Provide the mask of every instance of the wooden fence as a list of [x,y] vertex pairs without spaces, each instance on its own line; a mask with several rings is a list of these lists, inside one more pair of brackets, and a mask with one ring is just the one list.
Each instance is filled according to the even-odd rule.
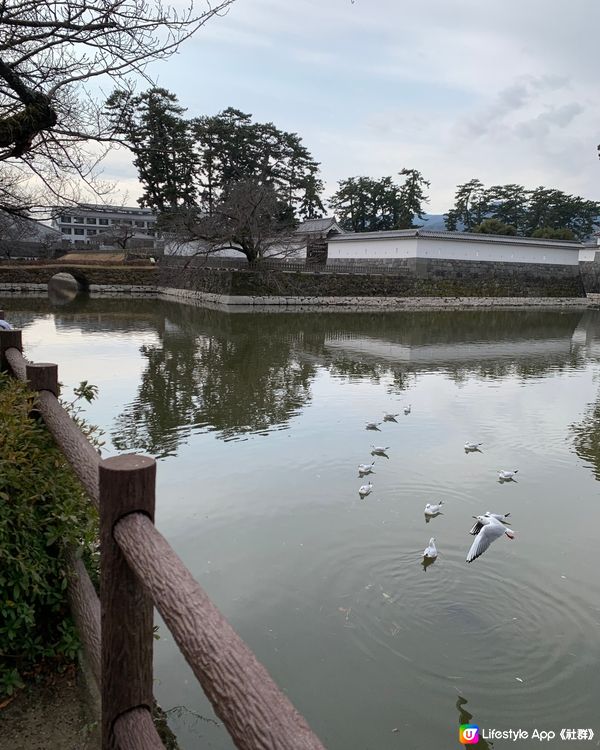
[[323,750],[323,746],[268,673],[222,615],[154,525],[156,461],[149,457],[133,454],[102,459],[58,400],[58,373],[56,364],[28,362],[23,356],[21,330],[0,330],[0,369],[27,383],[37,394],[37,409],[100,514],[100,598],[75,550],[70,555],[68,597],[90,667],[101,694],[102,750],[165,750],[151,719],[152,698],[153,606],[157,608],[212,705],[236,745],[241,750]]
[[334,261],[327,264],[316,262],[309,259],[263,259],[250,263],[244,258],[238,258],[207,256],[173,256],[163,256],[159,261],[162,266],[190,269],[207,268],[223,270],[256,271],[269,271],[274,270],[283,272],[298,271],[317,274],[357,274],[406,276],[413,272],[406,266],[391,262],[368,262],[360,264]]

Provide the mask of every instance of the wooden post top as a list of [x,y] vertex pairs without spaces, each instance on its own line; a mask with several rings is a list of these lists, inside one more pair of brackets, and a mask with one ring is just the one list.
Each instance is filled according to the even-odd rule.
[[51,363],[26,363],[26,378],[31,389],[38,392],[43,390],[47,390],[58,396],[59,389],[58,386],[58,368],[57,364]]

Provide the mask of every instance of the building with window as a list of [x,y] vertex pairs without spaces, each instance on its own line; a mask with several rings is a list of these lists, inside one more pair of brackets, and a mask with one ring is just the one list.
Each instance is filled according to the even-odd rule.
[[74,244],[84,244],[97,243],[101,234],[112,231],[117,226],[131,226],[135,233],[135,237],[154,237],[157,217],[151,209],[136,207],[127,207],[80,203],[73,207],[61,209],[52,222],[52,226],[61,232],[63,239]]

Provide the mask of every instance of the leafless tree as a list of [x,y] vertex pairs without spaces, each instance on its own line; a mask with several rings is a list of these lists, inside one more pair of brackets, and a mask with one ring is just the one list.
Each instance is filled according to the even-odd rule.
[[122,222],[117,224],[113,224],[108,230],[101,233],[94,238],[96,242],[106,245],[115,245],[124,250],[127,249],[130,242],[136,235],[136,229],[133,225]]
[[[167,58],[213,16],[224,13],[235,0],[219,0],[196,7],[193,0],[182,10],[158,0],[2,0],[0,8],[0,158],[2,173],[0,177],[0,205],[12,212],[23,211],[18,179],[35,176],[44,188],[46,204],[65,201],[71,195],[74,179],[90,183],[102,151],[90,144],[110,145],[115,141],[114,128],[103,115],[102,105],[98,100],[103,79],[111,79],[110,88],[133,89],[135,78],[143,77],[148,81],[147,67],[149,63]],[[7,165],[16,183],[5,177]]]
[[216,205],[211,215],[201,215],[196,211],[178,212],[168,229],[169,234],[175,238],[173,244],[197,246],[194,255],[210,255],[228,249],[240,252],[251,263],[267,258],[280,259],[296,255],[306,242],[295,233],[295,222],[287,215],[272,186],[247,180],[234,184],[225,200]]

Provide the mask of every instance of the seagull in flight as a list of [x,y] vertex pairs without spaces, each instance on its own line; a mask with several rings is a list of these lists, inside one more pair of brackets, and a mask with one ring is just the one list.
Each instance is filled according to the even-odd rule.
[[473,517],[481,524],[481,528],[473,542],[466,557],[466,562],[470,563],[484,553],[488,548],[492,542],[505,535],[512,540],[514,537],[514,531],[506,527],[497,519],[491,516],[480,515],[480,516]]
[[[510,516],[510,513],[503,514],[491,513],[488,511],[483,515],[487,518],[491,518],[496,520],[503,524],[508,523],[508,516]],[[469,532],[472,536],[478,534],[482,527],[482,525],[478,519]]]

